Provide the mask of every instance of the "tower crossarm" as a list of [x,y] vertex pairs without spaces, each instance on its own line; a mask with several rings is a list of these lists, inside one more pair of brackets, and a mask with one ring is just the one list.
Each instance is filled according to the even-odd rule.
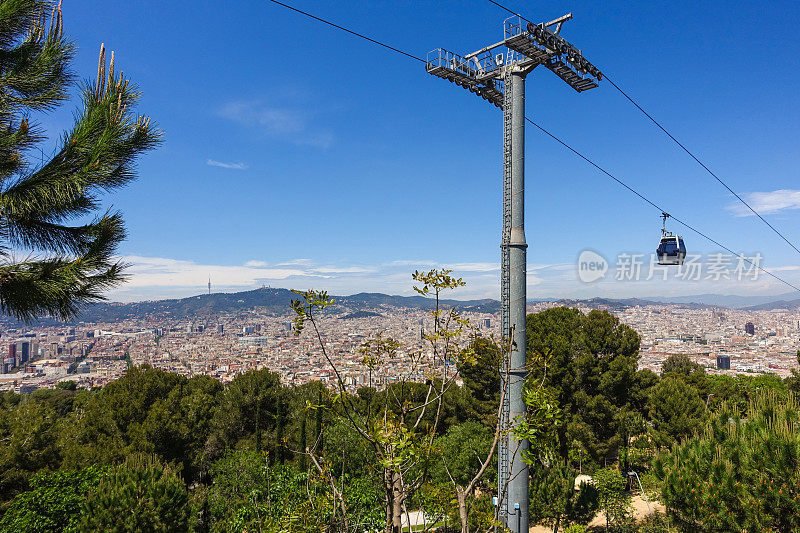
[[528,23],[526,32],[519,33],[518,40],[522,42],[526,42],[525,46],[538,45],[539,50],[545,50],[549,55],[549,59],[541,63],[555,73],[576,90],[580,92],[597,87],[603,76],[600,70],[582,56],[582,52],[557,33],[553,31],[544,24],[538,24]]
[[462,87],[488,101],[499,108],[503,107],[503,92],[500,82],[494,78],[493,71],[486,68],[486,62],[476,58],[467,59],[452,52],[440,48],[432,51],[428,55],[426,65],[427,72],[435,76],[445,79]]

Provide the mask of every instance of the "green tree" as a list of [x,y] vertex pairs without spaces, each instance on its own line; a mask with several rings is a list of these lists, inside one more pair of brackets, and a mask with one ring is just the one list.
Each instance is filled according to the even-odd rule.
[[588,524],[597,512],[599,503],[597,490],[593,484],[582,482],[577,489],[575,483],[577,475],[573,469],[560,465],[552,465],[548,467],[537,465],[531,470],[530,495],[531,507],[530,511],[531,523],[542,523],[553,527],[554,533],[558,533],[564,527],[568,527],[573,524]]
[[18,493],[29,489],[28,482],[32,475],[42,470],[54,470],[60,466],[60,456],[56,441],[60,433],[59,416],[55,408],[46,402],[33,400],[29,397],[21,396],[19,404],[0,411],[0,501],[5,503]]
[[662,366],[662,376],[671,373],[685,376],[689,376],[696,373],[705,373],[705,369],[697,363],[692,361],[686,354],[673,354],[666,359]]
[[[469,533],[472,529],[492,522],[494,509],[481,505],[482,497],[493,491],[491,481],[496,473],[496,458],[494,453],[500,436],[500,429],[497,425],[491,429],[476,420],[472,420],[462,424],[451,426],[444,435],[435,439],[433,445],[439,458],[430,467],[431,482],[441,488],[449,484],[453,487],[448,491],[442,490],[438,491],[441,496],[445,496],[446,502],[440,497],[438,503],[441,508],[448,511],[451,518],[460,522],[462,533]],[[448,505],[452,499],[452,489],[455,489],[456,506]]]
[[68,224],[99,211],[101,194],[124,185],[135,177],[134,167],[137,157],[158,143],[160,135],[147,118],[132,113],[140,94],[136,88],[115,71],[113,53],[107,72],[105,55],[102,49],[96,82],[86,85],[73,127],[63,134],[55,155],[37,164],[27,160],[26,155],[46,140],[41,128],[30,120],[31,114],[49,111],[68,98],[72,80],[69,67],[76,47],[63,36],[61,8],[45,0],[3,1],[0,11],[0,83],[3,96],[0,101],[0,247],[30,251],[26,259],[15,261],[6,255],[0,265],[0,310],[26,320],[45,313],[64,318],[72,317],[81,305],[103,299],[104,290],[124,280],[124,265],[114,257],[115,248],[125,235],[121,215],[107,212],[88,222],[73,226]]
[[652,388],[648,403],[649,413],[658,442],[664,445],[669,445],[675,442],[688,437],[701,428],[705,418],[706,412],[705,404],[699,397],[695,388],[679,379],[668,377],[661,380],[657,385]]
[[[476,420],[472,420],[449,428],[446,434],[435,439],[434,446],[441,459],[432,465],[430,469],[431,480],[435,483],[445,483],[449,481],[448,469],[456,483],[465,486],[469,484],[475,474],[480,468],[492,444],[494,436],[493,430]],[[485,480],[496,474],[496,458],[485,474]]]
[[146,365],[132,368],[122,377],[90,396],[81,410],[81,416],[68,419],[58,437],[58,443],[66,468],[79,468],[97,463],[114,464],[135,453],[156,454],[162,461],[181,463],[184,477],[189,480],[199,478],[207,462],[205,446],[211,431],[212,420],[223,389],[219,382],[207,376],[189,378],[155,369]]
[[669,513],[683,530],[703,532],[720,531],[796,531],[800,529],[800,414],[800,405],[792,393],[785,397],[774,390],[758,392],[751,398],[746,411],[740,412],[735,404],[724,403],[706,423],[701,434],[673,447],[655,462],[654,472],[662,485],[662,499]]
[[31,480],[29,490],[16,496],[7,510],[0,520],[0,533],[48,533],[75,532],[83,511],[83,504],[87,496],[98,484],[107,470],[105,467],[92,466],[81,470],[63,470],[50,473],[46,472],[36,474]]
[[587,315],[576,309],[560,307],[529,315],[527,320],[528,360],[536,360],[536,354],[548,354],[548,366],[536,365],[531,370],[531,379],[540,380],[547,374],[547,388],[552,389],[557,404],[563,412],[563,424],[557,432],[557,452],[563,460],[567,460],[573,443],[578,442],[587,453],[587,460],[597,465],[614,458],[619,447],[625,445],[626,435],[620,429],[620,412],[625,410],[645,415],[648,390],[658,379],[651,371],[637,371],[640,339],[637,333],[606,311],[592,311]]
[[56,388],[60,390],[75,391],[77,388],[77,383],[74,381],[71,380],[67,381],[62,381],[58,383],[57,382]]
[[615,531],[624,527],[629,523],[632,513],[632,507],[630,503],[630,495],[625,492],[625,482],[623,477],[616,468],[606,468],[596,471],[593,477],[593,482],[596,488],[601,508],[606,516],[606,531]]
[[84,512],[76,530],[83,532],[95,532],[100,531],[122,533],[147,531],[154,533],[183,533],[189,529],[190,511],[186,487],[177,470],[170,465],[162,463],[152,456],[137,455],[127,458],[125,462],[111,470],[90,493],[85,503]]
[[279,375],[266,369],[251,370],[237,376],[226,386],[219,399],[219,404],[214,414],[211,444],[212,454],[219,455],[227,448],[246,445],[258,451],[267,450],[274,454],[278,449],[277,437],[279,408],[286,409],[287,398],[281,385]]
[[466,405],[470,418],[484,419],[489,427],[493,427],[500,393],[500,369],[502,357],[502,348],[490,338],[478,337],[472,343],[471,348],[474,353],[474,358],[458,362],[458,370],[465,388],[468,392],[471,400]]

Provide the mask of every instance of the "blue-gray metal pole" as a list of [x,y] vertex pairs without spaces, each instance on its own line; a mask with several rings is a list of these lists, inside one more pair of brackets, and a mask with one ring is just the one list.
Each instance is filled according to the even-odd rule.
[[[526,408],[522,396],[526,373],[526,250],[527,246],[524,229],[524,157],[525,107],[525,72],[515,72],[511,74],[512,90],[512,111],[511,124],[512,128],[511,181],[512,196],[510,250],[510,317],[514,345],[511,353],[509,383],[510,405],[509,420],[512,425],[515,419],[525,416]],[[529,480],[528,467],[522,462],[522,455],[528,448],[528,441],[517,441],[510,437],[508,445],[511,462],[509,476],[508,499],[508,508],[513,509],[519,504],[517,519],[506,521],[514,533],[529,533]]]

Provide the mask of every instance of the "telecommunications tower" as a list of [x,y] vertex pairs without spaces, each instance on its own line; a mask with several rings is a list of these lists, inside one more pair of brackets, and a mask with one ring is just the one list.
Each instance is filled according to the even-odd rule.
[[582,52],[559,35],[564,22],[572,18],[571,13],[552,21],[539,24],[525,23],[520,15],[505,19],[503,40],[461,57],[442,48],[429,52],[426,64],[426,72],[457,84],[503,110],[503,216],[501,240],[501,271],[502,335],[513,341],[509,360],[502,363],[500,370],[501,382],[505,392],[502,413],[503,434],[498,451],[498,480],[497,511],[499,519],[514,533],[528,533],[529,482],[528,469],[521,459],[529,444],[515,439],[507,431],[526,411],[522,396],[526,376],[526,242],[524,230],[524,143],[525,117],[525,80],[528,73],[539,65],[545,66],[579,93],[597,87],[603,74],[582,56]]

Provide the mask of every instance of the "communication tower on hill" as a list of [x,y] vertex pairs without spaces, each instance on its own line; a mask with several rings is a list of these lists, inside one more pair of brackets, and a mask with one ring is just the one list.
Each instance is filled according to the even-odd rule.
[[[502,420],[504,431],[527,412],[521,394],[526,377],[526,242],[524,230],[524,143],[525,117],[525,78],[532,70],[541,65],[554,73],[579,93],[597,87],[603,76],[599,70],[582,56],[582,52],[559,35],[563,23],[571,19],[572,13],[546,23],[534,24],[514,15],[504,21],[504,39],[463,56],[440,48],[429,53],[426,64],[427,73],[447,80],[477,95],[503,111],[503,211],[501,241],[501,269],[502,335],[514,341],[510,358],[500,366],[502,385],[505,390]],[[498,518],[514,533],[528,532],[529,524],[528,468],[522,460],[529,443],[517,441],[505,431],[500,443],[498,461]]]

